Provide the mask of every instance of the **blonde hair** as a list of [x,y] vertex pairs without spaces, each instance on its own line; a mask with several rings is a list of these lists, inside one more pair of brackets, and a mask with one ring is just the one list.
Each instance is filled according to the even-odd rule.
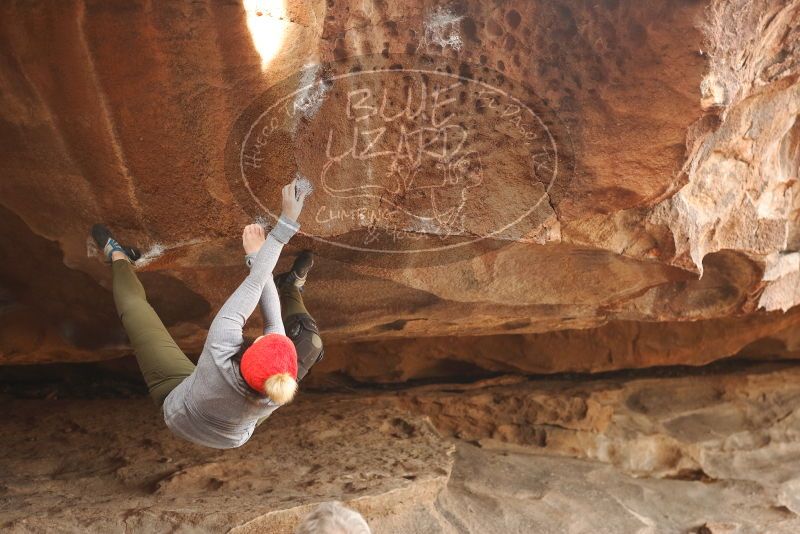
[[371,534],[371,530],[361,514],[344,506],[337,500],[320,504],[312,513],[308,515],[296,529],[295,534]]
[[292,400],[296,392],[298,386],[296,380],[288,373],[280,373],[271,376],[264,382],[264,391],[271,400],[278,404],[286,404]]

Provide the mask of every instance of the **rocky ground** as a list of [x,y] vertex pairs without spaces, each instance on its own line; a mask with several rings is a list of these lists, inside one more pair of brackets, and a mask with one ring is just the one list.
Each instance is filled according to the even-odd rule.
[[800,365],[721,366],[686,372],[536,379],[508,376],[466,385],[431,385],[387,391],[310,393],[273,416],[242,449],[227,451],[204,450],[170,436],[148,399],[6,399],[0,455],[0,525],[5,532],[289,532],[314,503],[337,498],[362,511],[376,533],[588,532],[797,532],[800,527],[800,420]]

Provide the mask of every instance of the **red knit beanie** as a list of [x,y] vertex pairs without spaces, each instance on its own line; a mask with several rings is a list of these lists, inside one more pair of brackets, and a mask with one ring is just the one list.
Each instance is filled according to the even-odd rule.
[[287,336],[275,333],[270,333],[259,339],[244,352],[240,364],[241,374],[250,387],[259,392],[264,394],[264,383],[271,376],[278,374],[287,373],[296,380],[297,376],[297,356],[294,344]]

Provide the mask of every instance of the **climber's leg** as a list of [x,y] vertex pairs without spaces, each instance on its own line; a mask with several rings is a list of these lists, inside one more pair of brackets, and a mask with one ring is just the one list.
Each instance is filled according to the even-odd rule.
[[302,379],[313,365],[322,358],[323,352],[322,343],[317,325],[309,313],[304,303],[302,293],[308,274],[314,263],[312,250],[302,250],[295,259],[290,271],[278,276],[276,280],[278,286],[286,335],[294,342],[298,357],[298,380]]
[[308,312],[304,303],[302,294],[297,286],[293,284],[284,284],[279,288],[285,332],[295,345],[298,358],[298,381],[304,377],[315,363],[323,358],[323,346],[318,327],[314,319]]
[[[313,365],[322,359],[324,354],[322,342],[316,322],[308,312],[304,303],[301,289],[304,285],[308,272],[313,264],[312,256],[310,251],[303,251],[295,261],[292,270],[275,278],[278,289],[281,303],[281,310],[286,334],[294,343],[298,358],[298,382],[305,376]],[[268,416],[258,419],[257,426],[261,424]]]
[[290,280],[280,280],[278,286],[281,305],[282,316],[286,326],[286,319],[291,316],[296,315],[310,315],[304,303],[301,290]]
[[169,393],[184,379],[192,373],[195,366],[179,348],[153,309],[147,301],[144,289],[127,259],[115,259],[121,255],[115,252],[112,265],[113,281],[113,296],[117,310],[135,353],[136,358],[152,399],[160,407]]
[[[324,354],[322,342],[316,322],[306,310],[301,293],[298,287],[293,284],[284,284],[279,288],[286,335],[292,340],[295,346],[298,358],[298,382],[304,377],[313,365],[322,359]],[[270,416],[266,416],[257,421],[257,427]]]

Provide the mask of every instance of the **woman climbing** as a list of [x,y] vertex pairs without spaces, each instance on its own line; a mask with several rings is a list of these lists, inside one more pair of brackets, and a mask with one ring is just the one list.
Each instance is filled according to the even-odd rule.
[[[196,444],[221,449],[238,447],[248,441],[256,427],[280,406],[290,401],[296,392],[297,383],[322,356],[322,343],[315,323],[304,306],[301,291],[314,259],[310,251],[303,251],[296,259],[291,270],[273,279],[272,273],[283,247],[299,229],[298,220],[306,194],[295,190],[295,180],[282,189],[282,214],[267,236],[260,225],[250,224],[243,229],[242,240],[250,273],[221,308],[210,326],[205,344],[196,367],[180,350],[147,300],[144,290],[131,265],[140,256],[137,250],[119,244],[104,225],[94,225],[92,236],[112,263],[113,293],[116,308],[129,338],[151,397],[163,410],[165,422],[173,433]],[[260,303],[264,322],[263,333],[247,348],[243,335],[244,323]],[[281,304],[284,309],[284,321],[281,320]]]

